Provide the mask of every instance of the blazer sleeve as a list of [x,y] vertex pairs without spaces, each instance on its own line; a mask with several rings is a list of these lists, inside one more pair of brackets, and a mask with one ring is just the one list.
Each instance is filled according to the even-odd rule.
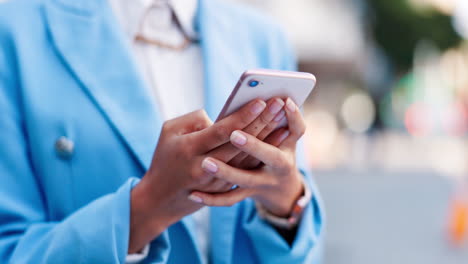
[[[275,229],[275,228],[265,221],[260,218],[256,212],[254,203],[250,203],[244,209],[243,227],[251,241],[259,261],[259,263],[288,263],[292,264],[315,263],[320,263],[322,257],[323,223],[324,215],[320,195],[311,175],[310,170],[306,165],[304,146],[302,140],[298,141],[297,160],[298,168],[304,176],[306,184],[308,184],[313,196],[311,201],[304,211],[298,227],[296,236],[291,246]],[[269,44],[273,67],[282,70],[296,70],[296,60],[291,48],[284,33],[280,31],[276,33],[274,41]]]
[[[24,117],[21,112],[20,87],[16,71],[15,47],[6,35],[0,24],[0,263],[124,263],[127,253],[129,233],[130,205],[130,193],[133,186],[138,183],[138,178],[130,178],[115,192],[104,196],[97,199],[60,221],[53,221],[49,220],[41,183],[31,164],[27,139],[24,122]],[[165,263],[168,257],[169,245],[167,233],[164,233],[151,244],[153,259],[153,263]]]

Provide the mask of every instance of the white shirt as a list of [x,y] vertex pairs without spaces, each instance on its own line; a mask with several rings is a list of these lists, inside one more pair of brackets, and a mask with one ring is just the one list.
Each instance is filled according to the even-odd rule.
[[[197,0],[109,0],[112,9],[132,49],[135,59],[155,101],[162,118],[168,120],[204,107],[203,65],[201,47],[194,42],[187,48],[181,51],[176,51],[149,44],[134,41],[136,35],[141,32],[147,38],[158,40],[168,44],[177,45],[183,42],[184,36],[174,20],[170,9],[167,4],[171,5],[180,24],[186,35],[195,40],[197,36],[194,27],[194,20],[198,3]],[[203,261],[207,264],[209,248],[209,210],[207,206],[192,215],[195,222],[198,246],[202,253]],[[127,256],[126,263],[138,263],[148,256],[148,246],[139,254],[132,254]],[[153,4],[158,4],[157,8],[150,8]],[[141,24],[142,20],[146,21]]]

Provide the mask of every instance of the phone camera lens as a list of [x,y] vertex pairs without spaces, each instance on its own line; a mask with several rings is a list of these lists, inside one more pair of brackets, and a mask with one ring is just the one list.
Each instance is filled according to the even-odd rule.
[[249,86],[251,87],[255,87],[258,86],[259,82],[260,81],[252,80],[249,82]]

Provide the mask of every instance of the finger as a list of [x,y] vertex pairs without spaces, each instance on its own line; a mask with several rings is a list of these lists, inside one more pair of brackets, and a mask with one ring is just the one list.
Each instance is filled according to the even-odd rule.
[[286,165],[286,160],[285,156],[281,150],[252,136],[245,133],[241,131],[237,130],[231,134],[231,143],[237,147],[244,152],[250,155],[266,164],[275,168],[284,168]]
[[[284,105],[284,101],[279,98],[273,98],[267,102],[267,106],[265,110],[251,123],[246,127],[243,131],[251,135],[256,136],[266,127],[272,122],[275,117],[282,109]],[[223,145],[207,154],[210,156],[225,162],[228,162],[241,152],[240,150],[232,145],[233,144],[228,143]]]
[[223,162],[216,159],[209,157],[211,158],[205,158],[202,163],[202,167],[205,171],[209,173],[214,177],[237,185],[241,187],[251,187],[260,186],[267,183],[268,177],[262,177],[261,173],[258,172],[242,170],[231,166]]
[[285,118],[286,113],[285,112],[284,110],[281,110],[275,117],[272,122],[271,122],[261,131],[257,137],[259,139],[263,141],[266,138],[274,131],[278,128],[278,126],[282,123]]
[[290,134],[289,130],[286,128],[280,128],[267,137],[264,141],[266,143],[276,147],[280,146],[284,141]]
[[198,145],[196,149],[199,153],[205,153],[229,141],[230,134],[235,130],[243,129],[251,123],[262,113],[266,106],[266,103],[261,100],[257,99],[248,103],[239,110],[214,124],[212,126],[200,131],[187,135],[191,137],[192,142],[197,142]]
[[209,168],[197,165],[203,162],[203,157],[196,157],[191,169],[190,170],[189,174],[192,181],[190,186],[194,188],[196,187],[203,186],[208,186],[218,180],[218,179],[213,176],[213,174],[208,172]]
[[[275,131],[264,140],[264,142],[276,147],[278,147],[289,135],[289,131],[285,128],[281,128]],[[247,154],[246,153],[247,157],[239,164],[238,168],[248,169],[252,169],[256,168],[261,165],[261,161]]]
[[213,123],[203,109],[201,109],[167,121],[163,125],[163,131],[167,131],[171,135],[181,135],[190,133],[202,130],[210,127]]
[[[281,123],[282,123],[285,118],[285,111],[281,110],[273,119],[271,122],[269,122],[257,136],[258,139],[263,141],[271,135],[279,125]],[[249,166],[245,167],[240,164],[244,164],[244,160],[248,159],[249,161],[245,164],[249,164],[256,160],[256,163],[260,164],[261,162],[253,158],[246,153],[242,152],[241,152],[231,159],[229,163],[230,165],[241,168],[248,169],[259,166]],[[279,145],[275,145],[270,143],[272,145],[277,146]]]
[[203,204],[209,206],[232,206],[251,196],[253,192],[251,189],[243,188],[238,188],[228,192],[216,194],[207,193],[203,192],[195,191],[189,195],[189,199],[195,202]]
[[243,169],[248,169],[242,166],[241,165],[246,158],[250,156],[247,153],[243,152],[242,152],[237,148],[232,145],[230,146],[233,146],[236,150],[236,151],[240,152],[233,158],[228,162],[228,164],[234,167],[240,168]]
[[290,131],[290,135],[284,141],[280,146],[281,149],[295,149],[296,144],[299,139],[303,136],[305,132],[306,126],[304,119],[297,105],[293,102],[291,98],[288,98],[286,102],[286,116],[288,120],[288,130]]
[[226,181],[215,178],[213,178],[213,180],[206,185],[200,188],[198,188],[202,191],[212,193],[216,193],[229,191],[231,188],[232,184],[226,182]]
[[282,110],[285,103],[282,99],[278,98],[274,98],[269,100],[267,104],[267,110],[263,111],[261,115],[257,118],[249,125],[243,131],[253,136],[257,136],[261,133],[268,127],[271,133],[271,126],[269,126],[277,116]]

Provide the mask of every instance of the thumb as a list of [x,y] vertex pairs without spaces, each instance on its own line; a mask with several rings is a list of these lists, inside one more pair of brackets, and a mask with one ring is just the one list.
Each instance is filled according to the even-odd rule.
[[180,135],[189,134],[198,131],[202,130],[211,126],[213,123],[208,116],[204,109],[198,110],[173,119],[166,121],[163,126],[163,131],[167,133]]

